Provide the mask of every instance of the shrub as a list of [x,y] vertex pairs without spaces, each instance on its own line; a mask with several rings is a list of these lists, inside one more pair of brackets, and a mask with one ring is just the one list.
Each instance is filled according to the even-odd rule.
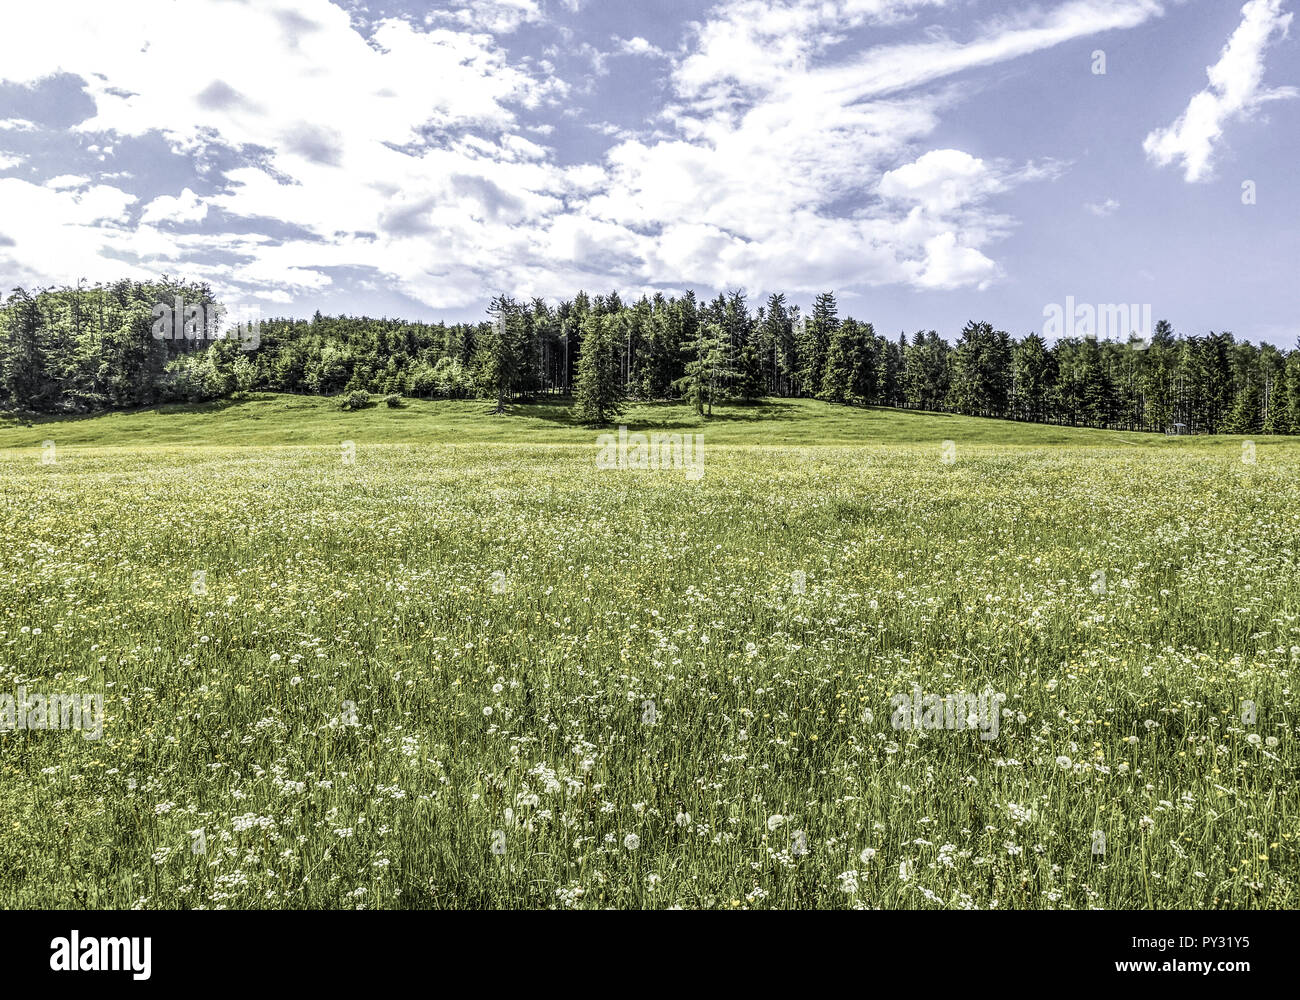
[[345,411],[358,410],[366,408],[370,405],[370,397],[368,392],[358,390],[346,393],[341,399],[339,406],[340,409]]
[[474,394],[475,389],[472,376],[456,358],[442,357],[433,368],[432,377],[436,394],[446,398],[466,398]]
[[402,405],[402,398],[400,394],[390,394],[385,397],[384,402],[388,408],[400,408]]
[[409,395],[419,398],[426,398],[435,394],[436,388],[434,372],[433,368],[426,363],[422,362],[412,368],[408,381]]

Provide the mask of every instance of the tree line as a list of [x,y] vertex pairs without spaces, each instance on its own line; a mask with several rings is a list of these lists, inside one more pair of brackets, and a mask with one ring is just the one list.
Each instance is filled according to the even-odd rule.
[[1181,336],[1162,320],[1147,341],[1065,337],[1050,344],[1037,332],[1018,339],[984,322],[969,322],[951,344],[933,330],[884,337],[868,322],[841,316],[833,293],[819,294],[807,316],[777,293],[753,309],[740,291],[702,302],[691,292],[624,302],[617,293],[590,296],[583,292],[559,304],[494,297],[483,322],[448,324],[342,316],[263,320],[254,346],[188,328],[174,340],[156,336],[158,303],[215,304],[208,285],[165,278],[156,281],[15,291],[0,306],[0,408],[17,413],[72,413],[220,399],[255,391],[351,397],[373,393],[410,398],[484,398],[500,412],[513,402],[573,395],[581,418],[598,425],[615,417],[630,400],[685,400],[706,417],[717,402],[775,397],[812,397],[834,404],[906,408],[1095,428],[1196,433],[1300,434],[1300,351],[1236,341],[1228,332]]

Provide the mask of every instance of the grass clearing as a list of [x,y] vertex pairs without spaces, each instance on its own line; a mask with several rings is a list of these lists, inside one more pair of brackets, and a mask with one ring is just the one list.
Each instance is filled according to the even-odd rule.
[[[1240,438],[1179,439],[830,406],[802,400],[724,409],[704,427],[683,407],[634,407],[622,423],[704,433],[706,476],[595,469],[594,433],[556,404],[487,417],[484,403],[423,403],[344,414],[318,399],[261,396],[245,403],[0,426],[0,692],[103,692],[103,739],[57,730],[0,733],[0,903],[7,907],[703,907],[1292,908],[1299,905],[1295,664],[1300,656],[1300,442],[1260,439],[1256,465],[1243,464]],[[914,689],[939,694],[992,690],[1006,694],[998,735],[893,728],[891,698]],[[957,442],[955,464],[940,462],[941,441]],[[56,441],[57,463],[40,464],[45,439]],[[340,460],[343,440],[357,443],[355,465]]]

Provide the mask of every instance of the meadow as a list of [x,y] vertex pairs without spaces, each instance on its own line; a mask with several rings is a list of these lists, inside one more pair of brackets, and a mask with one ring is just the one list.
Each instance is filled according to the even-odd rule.
[[[0,690],[103,693],[103,737],[55,729],[0,732],[0,906],[54,908],[1294,908],[1300,905],[1300,699],[1292,687],[1300,650],[1300,441],[1152,436],[785,401],[720,408],[706,425],[683,406],[633,406],[623,424],[705,435],[705,476],[596,468],[595,438],[562,403],[541,403],[491,417],[484,402],[441,402],[340,414],[321,399],[264,395],[240,402],[0,425]],[[895,729],[891,699],[915,689],[941,694],[990,690],[1005,694],[996,739],[970,730]]]

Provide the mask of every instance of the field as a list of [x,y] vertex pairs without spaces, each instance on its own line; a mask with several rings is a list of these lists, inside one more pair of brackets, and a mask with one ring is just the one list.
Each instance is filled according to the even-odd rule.
[[[705,427],[683,407],[636,407],[623,422],[705,435],[704,478],[673,471],[597,470],[594,437],[556,403],[489,416],[484,403],[426,403],[341,414],[318,399],[264,396],[238,404],[0,426],[0,691],[103,693],[103,737],[53,729],[0,733],[0,906],[13,907],[270,908],[674,907],[691,908],[1294,908],[1300,905],[1300,700],[1293,675],[1300,656],[1300,442],[1261,439],[1249,464],[1239,438],[1178,439],[785,402],[722,409]],[[997,732],[894,727],[892,698],[920,693],[1002,692]]]

